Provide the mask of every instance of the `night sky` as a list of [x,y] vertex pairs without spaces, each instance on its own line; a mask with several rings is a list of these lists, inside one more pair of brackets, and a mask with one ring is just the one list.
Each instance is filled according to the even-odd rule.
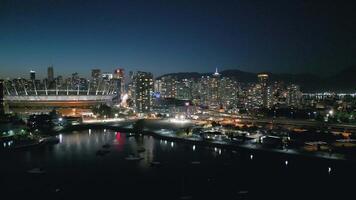
[[267,0],[253,1],[206,1],[191,1],[181,0],[151,1],[147,0],[107,1],[56,0],[32,1],[0,0],[0,77],[29,76],[28,72],[32,69],[37,71],[43,77],[49,64],[54,64],[55,75],[68,75],[76,71],[88,77],[91,69],[96,67],[111,73],[115,67],[122,66],[126,71],[135,70],[149,71],[158,76],[164,73],[189,71],[212,72],[217,67],[221,69],[237,69],[255,72],[263,71],[296,73],[305,72],[327,75],[340,70],[356,63],[356,6],[338,1]]

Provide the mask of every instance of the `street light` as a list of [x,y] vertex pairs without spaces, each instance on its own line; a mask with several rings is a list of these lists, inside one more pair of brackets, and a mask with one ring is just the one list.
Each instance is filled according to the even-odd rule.
[[329,111],[330,116],[332,116],[334,113],[334,111],[332,110]]

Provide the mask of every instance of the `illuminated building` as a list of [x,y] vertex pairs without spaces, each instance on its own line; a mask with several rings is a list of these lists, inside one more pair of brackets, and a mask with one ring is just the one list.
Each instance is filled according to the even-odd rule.
[[48,75],[48,81],[51,82],[54,80],[54,71],[53,66],[49,66],[47,71]]
[[4,98],[4,81],[2,80],[0,80],[0,115],[3,115],[5,113]]
[[194,81],[186,79],[182,79],[182,80],[177,81],[177,93],[176,97],[177,99],[186,100],[191,100],[192,98],[192,82]]
[[250,109],[260,109],[263,104],[262,86],[259,84],[249,84],[245,89],[246,91],[244,92],[245,96],[245,100],[244,104],[245,108]]
[[160,93],[162,98],[176,98],[177,92],[177,81],[175,77],[169,75],[167,76],[161,77],[159,84],[160,84]]
[[36,72],[32,70],[30,72],[30,79],[31,81],[35,81],[36,79]]
[[210,86],[210,95],[211,93],[210,99],[211,97],[210,104],[211,106],[215,106],[217,107],[221,106],[221,101],[220,90],[224,88],[221,88],[220,83],[221,79],[221,75],[218,73],[218,69],[216,67],[216,70],[211,79]]
[[156,81],[155,79],[154,86],[154,92],[158,94],[161,94],[162,92],[162,86],[163,84],[161,79],[157,79]]
[[119,68],[114,71],[113,78],[116,84],[117,91],[118,97],[122,98],[121,97],[124,93],[125,95],[125,81],[124,74],[125,76],[124,69],[120,68]]
[[270,106],[269,102],[270,103],[268,99],[270,93],[270,89],[267,85],[269,76],[265,73],[261,73],[257,75],[258,77],[258,81],[261,87],[262,103],[263,107],[267,108],[271,107]]
[[200,104],[206,106],[208,106],[212,108],[219,108],[221,105],[221,98],[220,90],[222,89],[220,85],[221,77],[221,76],[216,69],[215,73],[211,76],[202,76],[200,80],[199,90],[200,98]]
[[220,81],[220,89],[219,91],[220,101],[223,108],[227,108],[230,109],[236,107],[237,103],[238,93],[239,90],[237,82],[228,77],[222,77]]
[[287,105],[290,107],[296,107],[300,106],[301,98],[302,98],[302,94],[300,90],[299,86],[293,84],[287,87]]
[[58,83],[52,82],[54,86],[50,88],[47,80],[42,81],[38,80],[34,81],[23,79],[4,80],[4,89],[6,93],[3,99],[10,108],[33,107],[51,108],[56,107],[90,107],[90,106],[102,103],[111,103],[114,96],[114,87],[108,84],[103,84],[98,87],[94,87],[86,78],[80,78],[78,74],[74,73],[71,78],[68,78],[64,81],[58,81]]
[[108,72],[103,72],[101,76],[102,78],[102,79],[106,80],[110,80],[113,79],[113,74]]
[[133,93],[134,105],[137,112],[150,112],[151,110],[152,103],[153,83],[153,76],[151,73],[147,72],[137,71],[133,76]]
[[92,69],[92,71],[91,76],[93,80],[98,79],[99,79],[101,74],[101,70],[99,69]]
[[259,84],[264,87],[267,86],[267,82],[268,82],[269,75],[265,73],[261,73],[257,75],[258,77]]
[[199,104],[205,106],[209,106],[210,104],[210,98],[211,94],[210,85],[210,77],[208,76],[202,76],[199,83],[198,88],[198,95],[200,96],[196,97],[199,99]]

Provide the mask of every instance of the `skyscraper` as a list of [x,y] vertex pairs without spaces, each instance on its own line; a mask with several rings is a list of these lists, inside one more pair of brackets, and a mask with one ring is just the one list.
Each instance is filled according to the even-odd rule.
[[54,71],[53,66],[49,66],[48,69],[47,74],[48,72],[48,81],[50,81],[50,82],[54,80]]
[[261,87],[261,93],[262,103],[263,107],[268,108],[270,107],[268,98],[269,96],[269,91],[270,91],[267,85],[268,81],[269,75],[265,73],[261,73],[259,74],[258,75],[258,80]]
[[36,72],[32,70],[30,72],[30,79],[31,81],[35,81],[36,79]]
[[2,80],[0,80],[0,115],[3,115],[5,113],[4,98],[4,81]]
[[153,92],[153,77],[152,73],[139,71],[135,73],[133,77],[134,101],[135,108],[137,112],[150,112],[151,110],[152,102],[152,98],[151,96]]
[[99,79],[101,74],[101,70],[99,69],[92,69],[92,71],[91,75],[93,80]]
[[224,88],[220,88],[220,85],[221,75],[222,74],[218,73],[218,68],[216,68],[216,70],[212,77],[210,84],[211,94],[211,105],[214,106],[219,107],[221,104],[221,102],[219,90],[223,89]]
[[267,86],[267,82],[268,82],[269,75],[265,73],[261,73],[257,75],[258,77],[259,84],[264,87]]
[[293,85],[288,86],[287,89],[287,105],[290,107],[297,107],[301,104],[300,103],[302,96],[302,91],[301,93],[300,89],[298,85],[291,84]]
[[175,77],[170,75],[162,77],[161,76],[160,82],[161,80],[161,90],[160,92],[162,97],[165,98],[176,98],[177,90],[177,81]]
[[238,89],[238,85],[236,81],[228,77],[222,77],[220,80],[219,95],[222,107],[230,109],[236,107],[237,103]]
[[178,99],[187,100],[191,100],[192,98],[192,82],[194,81],[187,79],[182,79],[178,81],[177,82],[177,93],[176,98]]
[[125,88],[124,69],[120,68],[119,68],[114,71],[113,78],[116,82],[117,88],[117,94],[121,94],[120,95],[119,97],[125,93]]

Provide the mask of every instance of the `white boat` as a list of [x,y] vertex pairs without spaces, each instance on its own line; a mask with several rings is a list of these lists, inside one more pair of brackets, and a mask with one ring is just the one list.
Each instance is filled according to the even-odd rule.
[[131,155],[130,155],[124,159],[127,159],[125,160],[132,161],[139,161],[143,159],[142,157]]
[[60,142],[60,139],[54,136],[51,137],[47,137],[39,139],[39,143],[56,144]]
[[46,171],[41,168],[34,168],[32,169],[27,171],[28,173],[35,174],[41,174],[46,173],[44,172]]

